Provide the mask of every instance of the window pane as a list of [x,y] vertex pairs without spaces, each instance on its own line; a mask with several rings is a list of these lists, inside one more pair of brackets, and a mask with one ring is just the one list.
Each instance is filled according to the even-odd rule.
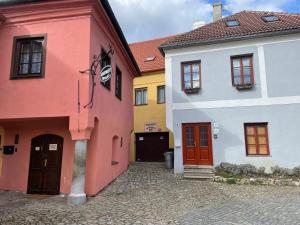
[[190,69],[190,66],[191,65],[188,64],[184,65],[184,74],[188,73],[189,75],[191,71]]
[[247,135],[254,135],[255,133],[255,128],[253,127],[247,126],[246,129]]
[[33,63],[37,62],[41,62],[41,60],[42,54],[40,53],[33,53],[32,57],[32,61]]
[[136,105],[138,105],[142,104],[142,93],[139,89],[137,92],[136,90]]
[[194,128],[192,127],[188,127],[185,129],[186,141],[186,146],[189,147],[195,147],[194,134]]
[[41,71],[41,63],[33,63],[31,66],[31,73],[40,73]]
[[200,84],[199,80],[195,80],[197,81],[193,81],[193,88],[200,88]]
[[248,149],[247,147],[248,151],[248,154],[252,155],[256,155],[257,154],[256,149],[256,145],[248,145]]
[[200,80],[200,76],[199,72],[193,72],[193,80],[198,80],[199,81]]
[[29,64],[20,64],[19,74],[28,74],[29,72]]
[[191,80],[191,76],[190,73],[186,74],[185,72],[184,77],[184,81],[187,82]]
[[193,73],[196,73],[194,72],[199,73],[199,64],[197,63],[198,64],[193,64],[192,67]]
[[42,52],[42,45],[43,41],[41,40],[33,40],[32,45],[32,51],[33,53],[38,52]]
[[263,145],[267,144],[267,140],[265,136],[261,136],[259,137],[258,138],[258,143],[261,144],[265,144]]
[[244,84],[251,84],[252,83],[251,76],[244,76]]
[[253,136],[248,136],[247,139],[247,144],[255,145],[256,144],[255,137]]
[[143,104],[147,104],[148,103],[147,100],[147,90],[143,90]]
[[207,127],[200,127],[200,146],[203,147],[208,147],[208,131]]
[[30,53],[31,46],[30,43],[22,43],[21,46],[21,53]]
[[191,83],[192,82],[185,82],[185,89],[191,89],[192,88]]
[[247,57],[246,59],[245,56],[242,60],[243,66],[245,67],[247,67],[245,66],[250,67],[250,58]]
[[265,135],[266,133],[266,128],[261,126],[258,126],[257,129],[258,135]]
[[233,67],[236,68],[240,68],[240,59],[234,59],[232,60],[233,64]]
[[264,155],[268,154],[268,152],[267,145],[259,145],[259,154],[263,154]]
[[165,87],[163,86],[159,87],[158,88],[158,103],[164,103],[165,101]]
[[20,61],[20,63],[29,63],[29,57],[30,55],[26,53],[25,54],[21,54]]
[[242,84],[242,81],[240,76],[234,76],[234,84],[237,85]]

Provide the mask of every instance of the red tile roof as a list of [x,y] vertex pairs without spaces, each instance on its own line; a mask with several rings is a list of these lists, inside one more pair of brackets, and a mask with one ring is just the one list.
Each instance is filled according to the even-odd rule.
[[[242,11],[242,12],[232,15],[189,32],[176,36],[172,39],[163,43],[160,47],[163,49],[168,49],[198,45],[203,44],[209,44],[222,41],[228,41],[259,37],[285,33],[300,32],[300,14],[295,14],[272,12],[250,11]],[[274,15],[279,17],[279,21],[275,22],[266,22],[262,20],[262,16],[267,16],[270,15]],[[227,27],[225,22],[229,20],[237,20],[240,22],[240,26],[232,27]]]
[[[142,73],[149,72],[164,70],[165,68],[165,63],[164,58],[159,51],[158,48],[161,44],[165,42],[174,37],[175,36],[170,36],[166,37],[140,42],[130,44],[129,46]],[[147,61],[147,58],[155,58],[152,60]]]

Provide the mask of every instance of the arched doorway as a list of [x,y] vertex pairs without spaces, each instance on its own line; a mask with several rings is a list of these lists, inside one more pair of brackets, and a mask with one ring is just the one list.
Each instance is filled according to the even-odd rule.
[[29,169],[28,184],[28,194],[45,194],[54,195],[59,194],[60,190],[61,164],[62,164],[63,138],[59,136],[50,134],[46,134],[33,138],[31,144],[30,165]]

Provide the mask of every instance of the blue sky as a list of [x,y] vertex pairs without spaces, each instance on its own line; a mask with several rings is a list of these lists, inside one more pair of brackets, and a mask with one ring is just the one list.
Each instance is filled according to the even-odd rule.
[[[109,0],[110,3],[118,20],[129,43],[151,39],[186,32],[191,30],[193,22],[198,21],[203,21],[209,24],[212,20],[212,5],[215,0]],[[281,11],[295,13],[300,13],[300,0],[222,0],[225,9],[223,13],[225,16],[244,10]]]

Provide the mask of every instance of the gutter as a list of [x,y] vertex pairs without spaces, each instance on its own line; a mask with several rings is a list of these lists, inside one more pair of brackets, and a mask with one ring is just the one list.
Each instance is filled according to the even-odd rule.
[[273,37],[283,35],[295,34],[300,33],[300,28],[294,28],[296,29],[292,29],[280,31],[274,31],[266,33],[261,33],[257,34],[240,36],[236,37],[227,37],[219,39],[204,40],[195,40],[179,44],[171,45],[167,45],[161,44],[158,48],[162,55],[165,56],[165,51],[167,50],[180,49],[185,48],[202,46],[223,43],[246,40],[250,40],[258,38]]

